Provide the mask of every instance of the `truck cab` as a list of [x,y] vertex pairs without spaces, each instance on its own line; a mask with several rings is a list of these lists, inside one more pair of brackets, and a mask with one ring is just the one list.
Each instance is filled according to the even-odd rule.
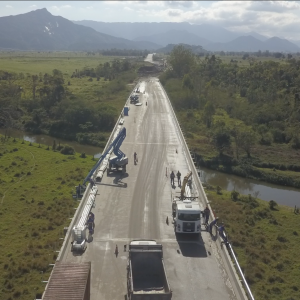
[[200,207],[198,201],[194,201],[186,199],[187,200],[174,200],[172,205],[174,224],[174,229],[176,233],[187,233],[189,234],[194,233],[199,234],[201,230],[201,212]]

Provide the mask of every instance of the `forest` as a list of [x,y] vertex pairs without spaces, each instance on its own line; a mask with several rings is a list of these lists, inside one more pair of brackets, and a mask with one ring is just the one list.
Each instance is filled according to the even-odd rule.
[[220,56],[210,55],[201,58],[179,44],[170,54],[168,62],[168,70],[161,75],[160,79],[168,94],[187,138],[188,145],[196,152],[200,165],[241,176],[259,179],[279,184],[300,187],[300,165],[299,161],[300,135],[300,78],[299,73],[300,61],[288,54],[286,59],[262,61],[256,56],[247,56],[243,58],[248,61],[248,65],[239,66],[235,60],[225,64]]
[[70,74],[63,74],[62,70],[54,69],[51,73],[41,72],[35,74],[22,72],[18,73],[0,69],[0,127],[9,128],[16,128],[37,134],[41,133],[69,140],[75,140],[81,143],[104,147],[106,139],[109,135],[120,113],[120,109],[124,104],[128,96],[127,84],[132,83],[136,77],[136,63],[128,60],[112,59],[114,60],[102,62],[94,67],[85,67],[76,69]]

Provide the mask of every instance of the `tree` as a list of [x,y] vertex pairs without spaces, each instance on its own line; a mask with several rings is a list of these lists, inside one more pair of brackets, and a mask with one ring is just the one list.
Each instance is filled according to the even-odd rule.
[[175,46],[170,54],[169,61],[168,61],[170,65],[171,65],[174,72],[177,77],[182,78],[184,74],[188,74],[193,67],[195,63],[195,59],[194,55],[191,50],[186,48],[182,45],[178,45],[176,46]]
[[256,142],[257,138],[257,137],[255,133],[251,128],[250,130],[246,130],[242,132],[241,131],[240,140],[240,144],[242,148],[243,149],[244,149],[247,154],[248,158],[252,157],[251,156],[251,151]]
[[218,127],[216,131],[214,132],[213,137],[213,143],[215,148],[216,148],[220,155],[221,156],[225,150],[229,148],[231,144],[230,134],[224,128],[224,127]]
[[205,106],[204,108],[203,115],[203,120],[208,128],[212,127],[211,126],[212,120],[212,118],[215,112],[215,108],[212,102],[208,101]]

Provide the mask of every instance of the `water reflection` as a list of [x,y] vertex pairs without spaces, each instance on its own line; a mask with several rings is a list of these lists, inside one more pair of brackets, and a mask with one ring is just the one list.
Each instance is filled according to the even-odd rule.
[[235,190],[242,194],[246,195],[250,194],[261,199],[268,201],[273,200],[280,204],[289,206],[293,207],[296,205],[298,208],[300,205],[300,190],[294,188],[281,186],[276,185],[262,182],[256,180],[245,178],[240,177],[204,168],[201,168],[200,175],[201,181],[216,186],[220,186],[222,189],[230,191]]
[[[26,133],[20,130],[13,129],[9,129],[8,131],[8,135],[14,138],[24,139],[26,141],[43,144],[51,147],[53,145],[53,141],[55,140],[57,145],[60,143],[63,144],[67,144],[72,147],[74,148],[77,153],[84,153],[88,155],[94,155],[95,158],[99,158],[101,155],[100,149],[97,147],[87,145],[83,145],[73,141],[63,140],[65,139],[56,138],[41,134],[42,135],[37,135]],[[1,128],[0,129],[0,134],[4,135],[6,131],[5,129]]]

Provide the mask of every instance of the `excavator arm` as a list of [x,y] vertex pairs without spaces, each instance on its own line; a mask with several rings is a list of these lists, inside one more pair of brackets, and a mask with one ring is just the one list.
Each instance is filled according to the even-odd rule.
[[180,195],[181,200],[184,200],[185,194],[185,189],[189,179],[192,175],[192,174],[191,170],[184,178],[181,189],[181,197]]

